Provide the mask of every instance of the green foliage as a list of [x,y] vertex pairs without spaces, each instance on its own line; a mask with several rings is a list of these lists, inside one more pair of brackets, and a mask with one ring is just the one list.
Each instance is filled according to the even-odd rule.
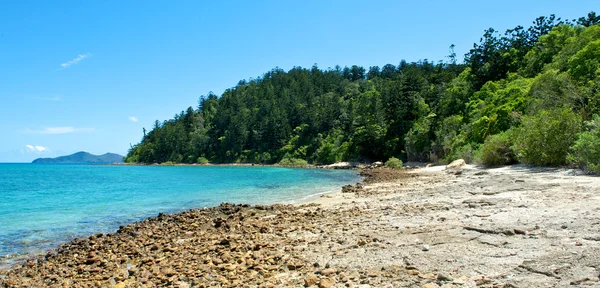
[[304,167],[308,166],[308,162],[306,160],[294,158],[283,158],[278,164],[279,166],[288,167]]
[[503,80],[495,82],[489,82],[484,85],[480,91],[474,93],[469,104],[470,116],[472,123],[472,130],[468,140],[474,143],[483,143],[486,137],[502,132],[516,125],[520,116],[524,111],[528,103],[527,94],[532,81],[515,75],[511,81]]
[[569,73],[576,79],[580,81],[588,81],[594,78],[600,74],[600,39],[599,39],[592,42],[587,45],[568,60],[569,66]]
[[443,162],[448,163],[458,159],[463,159],[467,163],[471,163],[480,158],[479,154],[481,150],[480,149],[479,144],[467,144],[455,147],[446,157]]
[[169,166],[174,165],[177,163],[172,161],[171,161],[167,161],[160,164],[164,166]]
[[394,157],[390,157],[385,163],[385,166],[389,168],[398,169],[402,168],[403,166],[403,162],[400,160]]
[[575,34],[567,39],[566,40],[564,45],[557,54],[552,57],[552,63],[547,64],[543,69],[548,69],[550,68],[558,70],[562,72],[566,71],[570,68],[569,61],[572,57],[585,47],[591,42],[600,39],[600,25],[596,25],[586,28],[574,26]]
[[600,116],[594,114],[593,120],[586,123],[588,130],[579,134],[572,148],[572,152],[569,154],[568,159],[569,162],[576,165],[585,171],[598,174],[600,173]]
[[436,115],[434,114],[430,114],[420,118],[413,126],[406,135],[405,140],[406,144],[405,145],[406,149],[407,157],[409,161],[429,161],[429,151],[431,151],[431,145],[433,141],[434,134],[431,128],[432,122]]
[[535,77],[529,93],[531,97],[531,103],[527,113],[534,114],[541,110],[546,110],[564,107],[565,106],[575,109],[583,108],[583,99],[579,90],[576,84],[567,73],[561,73],[557,70],[553,69],[549,69],[549,70]]
[[321,143],[315,154],[316,162],[323,164],[331,164],[336,162],[340,162],[344,157],[347,152],[349,147],[349,143],[344,140],[344,136],[340,130],[334,130],[331,134],[326,137]]
[[197,158],[196,163],[199,164],[208,164],[209,162],[210,161],[206,158],[201,156]]
[[462,116],[458,115],[453,115],[442,120],[438,130],[435,131],[435,139],[433,144],[434,146],[433,150],[439,157],[444,158],[452,151],[454,147],[461,146],[454,143],[458,142],[462,142],[458,137],[465,124],[463,122],[464,120]]
[[521,162],[537,165],[561,165],[565,164],[567,155],[571,146],[577,138],[577,135],[580,130],[580,117],[567,108],[552,110],[542,110],[534,116],[526,116],[522,118],[522,124],[516,132],[515,145],[518,157]]
[[[477,158],[492,165],[514,161],[507,149],[513,141],[504,131],[518,131],[514,140],[519,161],[542,165],[564,165],[567,149],[575,139],[578,119],[589,120],[591,115],[600,113],[600,17],[593,12],[573,22],[561,20],[553,15],[537,18],[529,29],[519,26],[501,33],[490,28],[465,56],[465,63],[456,63],[456,54],[452,50],[447,63],[426,61],[404,62],[366,68],[355,66],[324,69],[295,67],[288,71],[276,68],[254,79],[242,81],[218,96],[211,92],[200,98],[197,109],[190,107],[166,121],[157,121],[148,133],[144,128],[142,140],[130,149],[125,161],[131,163],[198,163],[201,157],[216,163],[276,163],[305,165],[305,162],[329,164],[344,160],[367,161],[395,156],[402,160],[433,161],[450,161],[460,158],[470,162]],[[574,163],[583,163],[580,155],[594,156],[589,145],[593,135],[582,134],[578,150],[573,152]]]
[[545,65],[551,63],[554,56],[558,54],[567,44],[570,41],[579,33],[577,28],[570,25],[561,25],[556,27],[546,35],[541,36],[538,42],[526,55],[524,60],[525,64],[520,72],[528,77],[533,77],[542,71]]
[[489,136],[482,145],[480,149],[481,149],[478,159],[483,165],[488,166],[497,166],[504,165],[513,164],[517,162],[516,156],[512,148],[513,144],[513,135],[512,130],[507,130],[509,131],[502,132],[498,134]]

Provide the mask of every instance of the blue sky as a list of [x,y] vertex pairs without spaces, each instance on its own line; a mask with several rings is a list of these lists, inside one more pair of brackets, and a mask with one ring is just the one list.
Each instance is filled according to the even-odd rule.
[[423,59],[444,60],[452,43],[461,58],[490,26],[502,31],[517,25],[528,27],[537,16],[553,14],[569,19],[582,17],[599,6],[596,1],[290,1],[51,1],[0,1],[0,162],[27,162],[39,157],[51,157],[83,151],[99,154],[110,152],[125,154],[131,144],[137,143],[142,138],[142,127],[150,128],[156,119],[163,120],[190,106],[196,107],[199,97],[211,91],[219,94],[242,79],[254,78],[275,67],[289,69],[295,66],[309,67],[316,63],[322,68],[357,64],[365,67]]

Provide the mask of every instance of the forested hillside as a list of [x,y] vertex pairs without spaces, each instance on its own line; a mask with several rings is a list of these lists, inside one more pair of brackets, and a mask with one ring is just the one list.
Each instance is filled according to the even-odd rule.
[[397,65],[374,66],[367,69],[356,66],[328,69],[296,67],[288,71],[276,68],[255,79],[243,80],[219,96],[212,93],[201,97],[197,110],[191,107],[166,122],[156,121],[154,127],[144,135],[142,141],[131,148],[126,158],[127,162],[147,163],[178,162],[184,163],[227,162],[275,163],[285,159],[302,159],[312,163],[331,163],[343,160],[384,160],[394,156],[404,160],[433,161],[448,161],[459,158],[491,165],[520,162],[542,165],[559,165],[571,163],[593,171],[600,167],[600,118],[593,115],[600,113],[600,18],[593,11],[585,17],[568,22],[553,16],[537,18],[529,29],[519,26],[501,33],[490,28],[465,56],[464,63],[457,63],[452,45],[448,59],[438,62],[424,60],[414,63],[401,62]]

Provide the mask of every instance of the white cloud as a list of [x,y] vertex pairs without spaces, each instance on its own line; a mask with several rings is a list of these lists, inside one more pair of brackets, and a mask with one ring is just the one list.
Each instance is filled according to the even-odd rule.
[[61,64],[60,65],[63,69],[67,68],[70,66],[78,63],[84,59],[89,57],[93,54],[88,53],[86,54],[81,54],[77,57],[71,60]]
[[35,153],[46,152],[50,150],[46,147],[37,145],[34,145],[36,146],[28,144],[24,146],[27,148],[27,152],[37,152]]
[[78,128],[70,126],[66,126],[64,127],[48,127],[41,130],[36,130],[26,129],[25,133],[40,134],[64,134],[73,133],[86,132],[90,132],[95,131],[95,128]]
[[137,117],[131,116],[130,115],[129,120],[133,122],[138,122],[139,120]]

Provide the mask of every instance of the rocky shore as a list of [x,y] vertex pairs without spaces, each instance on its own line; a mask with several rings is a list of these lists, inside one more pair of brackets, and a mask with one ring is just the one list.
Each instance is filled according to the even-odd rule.
[[224,204],[214,208],[194,210],[172,215],[162,215],[120,228],[116,233],[93,235],[85,239],[77,239],[44,256],[33,258],[6,271],[0,271],[0,287],[476,287],[551,287],[575,285],[600,285],[600,181],[597,177],[573,176],[566,170],[541,170],[518,166],[484,170],[470,165],[450,170],[434,167],[411,170],[393,170],[381,168],[364,171],[365,181],[301,205],[256,206]]

